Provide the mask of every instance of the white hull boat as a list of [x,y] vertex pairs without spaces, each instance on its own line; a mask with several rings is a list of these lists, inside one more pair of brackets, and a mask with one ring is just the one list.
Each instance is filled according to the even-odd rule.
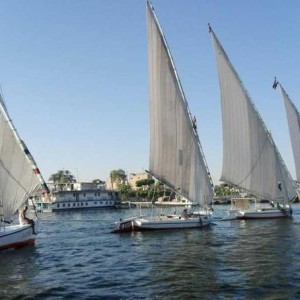
[[[39,193],[43,192],[49,194],[48,188],[33,158],[23,140],[21,140],[16,129],[13,124],[3,100],[2,95],[0,95],[0,162],[1,160],[0,169],[1,178],[0,183],[0,250],[19,247],[34,243],[36,235],[33,235],[33,228],[31,224],[27,224],[33,221],[25,215],[27,210],[23,211],[22,216],[26,224],[15,224],[12,220],[20,208],[21,208]],[[36,220],[34,226],[36,232]]]
[[[149,174],[162,183],[176,195],[175,199],[184,199],[183,207],[197,205],[198,214],[196,215],[184,208],[182,214],[176,215],[164,215],[158,212],[159,208],[153,209],[153,215],[149,217],[143,217],[139,216],[119,222],[113,232],[121,232],[141,230],[157,230],[191,228],[200,228],[209,225],[209,213],[204,217],[200,211],[210,209],[213,197],[213,185],[199,138],[195,119],[191,114],[168,46],[151,4],[147,1],[148,56],[149,70],[149,95],[150,125],[150,145]],[[164,205],[162,200],[159,206]],[[170,202],[164,206],[170,206]]]
[[23,225],[20,224],[16,225],[11,225],[4,227],[5,226],[0,227],[0,250],[3,250],[11,248],[17,248],[32,244],[36,243],[35,242],[36,235],[34,235],[32,230],[32,226],[29,224]]
[[175,207],[179,206],[184,207],[189,207],[196,206],[199,204],[186,200],[188,199],[182,199],[181,197],[177,197],[174,199],[170,199],[170,197],[168,196],[162,196],[164,197],[159,197],[155,203],[155,206],[164,207]]
[[228,215],[222,219],[222,221],[231,220],[266,219],[288,218],[292,216],[292,208],[288,205],[283,206],[279,205],[276,207],[273,205],[270,206],[262,205],[256,202],[256,199],[250,198],[233,198],[231,201],[231,207],[228,212]]
[[211,27],[209,25],[209,31],[211,35],[215,51],[220,87],[222,115],[223,141],[223,165],[221,178],[220,180],[228,184],[239,188],[258,199],[265,199],[274,204],[274,208],[265,208],[249,206],[240,199],[240,207],[231,207],[229,214],[225,219],[259,219],[286,218],[292,215],[292,210],[290,204],[297,195],[297,188],[277,148],[269,130],[267,128],[237,73]]
[[161,207],[179,207],[177,206],[184,207],[197,206],[197,204],[192,203],[188,202],[174,201],[164,201],[160,202],[155,202],[155,205]]
[[183,218],[177,215],[167,215],[165,216],[160,216],[155,218],[149,217],[150,218],[144,217],[136,217],[117,222],[116,226],[112,232],[115,233],[127,232],[136,231],[157,230],[180,229],[199,228],[209,226],[210,222],[209,217],[203,216],[192,216],[186,219]]
[[238,215],[237,218],[238,219],[266,219],[283,218],[287,218],[291,216],[286,212],[275,208],[271,208],[269,209],[259,209],[251,211],[252,210],[241,212],[239,213],[242,215]]
[[260,208],[262,209],[245,210],[247,211],[237,210],[235,209],[229,210],[229,215],[225,217],[221,220],[235,220],[266,219],[287,218],[291,217],[291,213],[288,211],[283,211],[276,208]]
[[36,202],[36,211],[39,212],[44,213],[48,213],[52,212],[52,206],[51,208],[52,202]]
[[[296,106],[282,86],[276,79],[276,77],[275,76],[275,81],[272,87],[276,89],[277,85],[279,85],[281,91],[282,97],[283,102],[285,107],[289,130],[291,144],[293,153],[295,170],[296,172],[296,179],[298,190],[297,188],[299,194],[300,172],[300,121],[299,123],[300,118],[300,114]],[[300,198],[298,194],[298,199],[300,199]]]

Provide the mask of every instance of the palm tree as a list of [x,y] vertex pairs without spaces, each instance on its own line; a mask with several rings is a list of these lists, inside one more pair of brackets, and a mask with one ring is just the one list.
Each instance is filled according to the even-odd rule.
[[117,182],[124,184],[126,182],[127,176],[124,170],[123,169],[119,169],[117,170],[112,170],[110,173],[110,177],[112,189],[114,189],[114,183]]
[[76,180],[74,176],[72,175],[70,171],[66,170],[59,170],[58,172],[51,175],[49,179],[49,181],[53,181],[55,188],[60,185],[69,183],[73,183],[77,181]]

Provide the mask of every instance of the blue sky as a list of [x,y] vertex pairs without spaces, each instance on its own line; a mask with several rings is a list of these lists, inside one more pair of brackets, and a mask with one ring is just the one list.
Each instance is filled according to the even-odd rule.
[[[35,158],[46,180],[59,169],[70,170],[79,181],[86,181],[98,178],[106,180],[111,170],[121,168],[129,173],[142,171],[148,168],[149,127],[148,122],[148,77],[145,0],[0,0],[0,83],[9,112],[19,133]],[[300,59],[300,1],[258,0],[245,1],[197,0],[152,0],[153,5],[171,50],[180,79],[192,112],[197,118],[199,136],[214,182],[218,184],[222,166],[222,136],[219,87],[213,49],[206,23],[211,24],[269,129],[292,175],[295,173],[284,108],[279,92],[272,89],[272,78],[276,75],[294,102],[300,109],[300,86],[299,81]]]

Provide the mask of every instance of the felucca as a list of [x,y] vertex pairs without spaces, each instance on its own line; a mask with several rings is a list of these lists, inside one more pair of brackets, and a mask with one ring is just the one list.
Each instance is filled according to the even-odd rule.
[[[39,189],[43,189],[45,193],[49,193],[47,186],[33,158],[25,144],[20,138],[18,133],[9,115],[3,100],[2,95],[0,95],[0,185],[0,215],[1,219],[0,226],[0,250],[11,248],[15,248],[34,243],[36,236],[33,231],[32,225],[27,223],[20,219],[19,224],[11,221],[14,219],[18,219],[17,212]],[[37,230],[37,218],[35,221],[35,230]]]
[[[242,189],[255,197],[247,198],[232,199],[232,205],[228,216],[224,219],[257,219],[286,218],[292,215],[292,210],[290,204],[295,198],[297,193],[295,184],[274,142],[270,133],[267,129],[262,118],[259,114],[233,66],[211,27],[209,25],[209,30],[215,50],[220,89],[222,114],[223,140],[223,165],[221,179],[219,180]],[[265,199],[270,201],[270,207],[264,207],[259,204],[259,199]]]
[[170,215],[154,214],[148,217],[139,216],[117,222],[116,227],[112,232],[122,232],[140,230],[177,229],[188,228],[198,228],[210,225],[210,212],[213,196],[213,187],[212,182],[199,139],[195,122],[190,111],[168,46],[152,6],[147,0],[148,55],[149,68],[150,118],[150,154],[149,173],[158,180],[182,197],[193,203],[197,203],[202,210],[194,213],[185,211],[180,215],[174,214]]
[[289,130],[294,160],[296,175],[296,180],[299,185],[300,183],[300,115],[298,110],[296,106],[287,93],[281,84],[275,78],[274,85],[273,83],[273,88],[275,88],[279,85],[282,97],[283,102],[285,107]]

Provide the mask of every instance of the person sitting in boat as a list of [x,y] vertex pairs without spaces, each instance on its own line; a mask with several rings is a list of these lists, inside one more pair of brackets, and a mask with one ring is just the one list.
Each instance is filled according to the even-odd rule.
[[23,224],[31,224],[33,232],[33,234],[36,234],[35,229],[35,224],[34,220],[31,219],[26,216],[27,210],[28,210],[28,206],[26,205],[24,209],[21,211],[20,216],[21,220]]
[[182,213],[182,215],[181,213],[182,218],[187,219],[189,218],[189,215],[187,209],[185,208]]

